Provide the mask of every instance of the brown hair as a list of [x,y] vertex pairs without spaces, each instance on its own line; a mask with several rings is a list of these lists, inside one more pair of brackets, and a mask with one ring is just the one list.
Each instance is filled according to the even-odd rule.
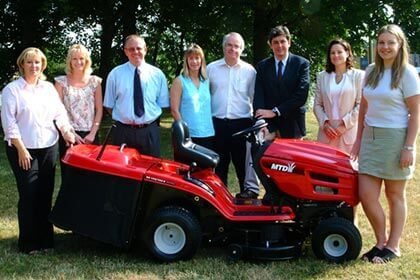
[[327,59],[325,68],[327,73],[335,72],[335,66],[331,61],[330,54],[331,50],[334,45],[341,45],[344,49],[344,50],[348,52],[348,56],[346,60],[346,69],[350,69],[354,67],[353,61],[353,57],[352,50],[350,44],[346,41],[340,38],[336,38],[338,39],[333,39],[329,44],[327,50]]
[[288,28],[286,26],[282,26],[280,25],[271,29],[268,36],[268,43],[271,44],[272,39],[279,36],[285,36],[288,41],[292,40],[291,39],[291,35]]
[[199,78],[202,80],[207,80],[206,65],[203,49],[197,44],[192,44],[185,50],[184,54],[183,63],[183,68],[181,72],[184,76],[189,77],[190,77],[189,69],[188,64],[188,57],[191,55],[199,55],[201,59],[201,64],[199,72]]

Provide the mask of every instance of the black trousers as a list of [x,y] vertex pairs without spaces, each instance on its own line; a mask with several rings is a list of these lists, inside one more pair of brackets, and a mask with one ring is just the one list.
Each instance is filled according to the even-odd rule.
[[6,142],[6,151],[7,157],[13,171],[16,181],[19,195],[18,208],[19,237],[18,242],[19,251],[26,253],[35,250],[54,248],[53,225],[47,220],[51,210],[54,185],[55,170],[58,152],[58,145],[56,144],[49,148],[37,149],[27,149],[33,158],[30,170],[23,170],[18,163],[18,156],[17,149],[13,146],[10,147]]
[[232,119],[225,119],[213,118],[213,123],[215,131],[215,151],[220,155],[220,161],[216,169],[216,173],[227,186],[227,184],[229,165],[232,160],[239,183],[240,191],[244,191],[246,148],[246,139],[243,137],[232,137],[232,134],[252,126],[252,121],[250,118]]
[[159,128],[158,121],[154,121],[154,122],[147,126],[142,128],[131,126],[116,122],[116,126],[113,130],[112,135],[112,143],[115,145],[120,145],[124,143],[129,147],[137,149],[140,153],[157,157],[160,157],[160,133]]

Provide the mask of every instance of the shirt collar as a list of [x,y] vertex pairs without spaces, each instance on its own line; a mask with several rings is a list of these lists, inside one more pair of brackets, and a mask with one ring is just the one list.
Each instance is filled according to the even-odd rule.
[[240,58],[238,61],[235,65],[231,66],[228,64],[227,63],[225,59],[223,57],[220,61],[220,65],[226,65],[224,66],[232,68],[236,67],[240,67],[243,63],[243,62]]
[[17,81],[16,81],[20,88],[24,88],[27,84],[24,78],[22,77],[23,76],[19,77]]
[[[32,86],[33,85],[29,85],[26,81],[22,75],[17,81],[18,84],[20,88],[24,89]],[[34,84],[34,87],[39,87],[43,86],[43,80],[39,79],[38,78],[38,82],[35,86]]]
[[143,61],[140,66],[137,67],[134,65],[129,61],[127,63],[129,67],[131,72],[133,72],[136,68],[140,70],[140,72],[144,72],[144,70],[145,70],[147,66],[146,67],[146,63],[147,62]]
[[[286,66],[289,55],[289,53],[287,53],[285,57],[281,60],[283,64],[283,66]],[[279,62],[279,61],[274,55],[275,62],[277,66]]]

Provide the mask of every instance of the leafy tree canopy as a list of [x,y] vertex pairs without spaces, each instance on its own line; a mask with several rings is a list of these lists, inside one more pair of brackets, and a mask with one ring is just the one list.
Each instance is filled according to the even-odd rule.
[[288,26],[292,34],[292,52],[307,57],[312,63],[311,70],[313,74],[322,69],[328,41],[335,37],[342,37],[350,42],[357,56],[364,56],[370,39],[375,38],[375,32],[383,25],[389,23],[399,24],[406,33],[413,52],[419,52],[420,46],[419,0],[383,0],[377,1],[349,0],[345,1],[329,0],[302,0],[298,1],[276,0],[211,0],[121,0],[117,1],[105,0],[0,0],[0,84],[5,85],[17,70],[15,63],[16,57],[25,47],[36,46],[45,51],[49,64],[47,75],[51,79],[56,75],[63,73],[66,51],[71,44],[78,42],[85,44],[91,51],[96,73],[105,78],[110,69],[125,60],[122,50],[122,43],[125,36],[135,33],[145,36],[148,49],[147,61],[158,66],[166,73],[170,81],[178,73],[182,66],[183,51],[189,43],[198,43],[205,50],[207,61],[212,61],[222,56],[222,36],[232,30],[241,33],[247,43],[243,58],[250,63],[255,64],[270,53],[266,37],[271,27],[279,24]]

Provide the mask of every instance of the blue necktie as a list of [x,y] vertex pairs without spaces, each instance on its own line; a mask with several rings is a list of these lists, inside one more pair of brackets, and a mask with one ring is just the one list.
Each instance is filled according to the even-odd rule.
[[282,71],[283,65],[282,61],[279,61],[278,64],[278,71],[277,76],[278,80],[281,80],[282,78]]
[[138,72],[138,71],[137,67],[134,72],[134,95],[133,93],[134,99],[134,112],[136,116],[141,117],[144,113],[144,107],[143,94],[141,86],[140,76]]

